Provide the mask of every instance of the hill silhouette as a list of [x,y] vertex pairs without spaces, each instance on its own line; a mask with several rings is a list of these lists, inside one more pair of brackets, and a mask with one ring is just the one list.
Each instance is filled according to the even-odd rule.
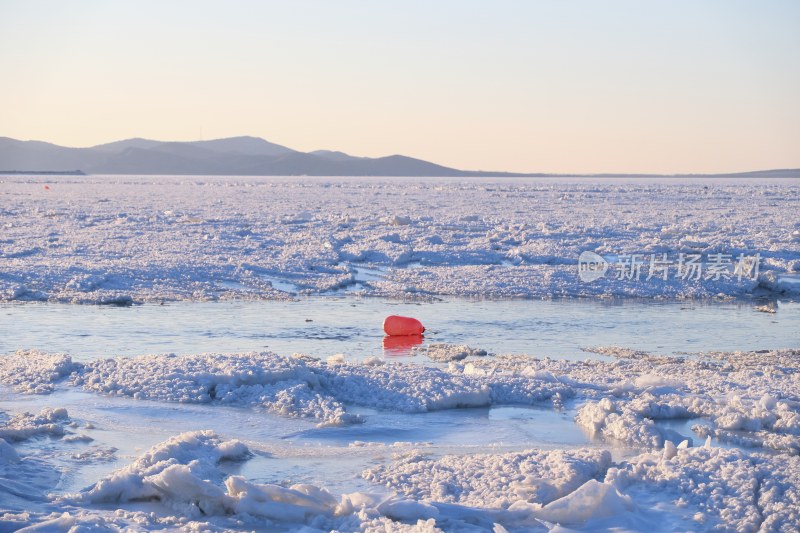
[[[311,176],[357,176],[470,177],[490,176],[511,177],[533,176],[538,177],[557,176],[559,174],[461,170],[402,155],[393,155],[374,158],[353,156],[340,151],[322,150],[302,152],[255,137],[242,136],[221,139],[185,142],[168,142],[138,138],[128,139],[85,148],[72,148],[39,141],[23,141],[0,136],[0,173],[56,173],[61,172],[95,174],[252,175]],[[800,177],[800,169],[778,169],[714,175],[744,177]],[[597,177],[617,177],[625,174],[588,174]],[[657,174],[634,174],[639,177],[661,176]],[[704,176],[700,174],[684,174],[679,176]]]

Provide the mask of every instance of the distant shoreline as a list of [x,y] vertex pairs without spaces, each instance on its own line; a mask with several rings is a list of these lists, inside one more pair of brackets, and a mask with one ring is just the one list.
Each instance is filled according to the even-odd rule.
[[460,175],[392,175],[376,174],[370,175],[346,174],[239,174],[217,173],[135,173],[103,172],[89,173],[79,170],[64,171],[54,170],[43,171],[25,170],[0,170],[0,175],[97,176],[131,175],[172,176],[193,176],[256,177],[281,177],[346,178],[350,177],[357,178],[371,177],[378,178],[504,178],[537,178],[556,179],[571,178],[606,179],[610,178],[623,179],[696,179],[737,178],[744,179],[763,178],[786,179],[800,179],[800,169],[756,171],[733,173],[705,174],[700,173],[692,174],[644,174],[621,173],[578,174],[534,173],[529,174],[507,173],[491,173],[471,172]]
[[78,175],[83,176],[88,175],[80,170],[50,170],[46,171],[24,170],[0,170],[0,175],[38,175],[36,174],[45,175]]

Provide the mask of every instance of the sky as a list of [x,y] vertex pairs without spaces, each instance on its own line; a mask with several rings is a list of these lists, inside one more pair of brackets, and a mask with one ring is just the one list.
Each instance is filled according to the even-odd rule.
[[392,1],[97,0],[0,0],[0,136],[40,140],[67,146],[88,146],[133,137],[180,141],[252,135],[299,150],[331,149],[371,158],[399,153],[462,169],[573,173],[618,172],[634,173],[721,172],[800,167],[800,2],[794,0],[512,1],[430,0]]

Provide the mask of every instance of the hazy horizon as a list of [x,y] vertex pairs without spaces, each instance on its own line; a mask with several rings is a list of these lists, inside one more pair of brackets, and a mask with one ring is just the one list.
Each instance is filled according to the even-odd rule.
[[0,65],[5,75],[0,135],[81,148],[136,137],[176,142],[250,135],[306,152],[325,148],[368,157],[402,154],[458,169],[560,173],[719,173],[800,167],[800,60],[800,4],[786,0],[757,3],[716,1],[653,3],[625,2],[409,2],[400,9],[386,3],[305,1],[296,3],[258,2],[78,2],[0,0]]

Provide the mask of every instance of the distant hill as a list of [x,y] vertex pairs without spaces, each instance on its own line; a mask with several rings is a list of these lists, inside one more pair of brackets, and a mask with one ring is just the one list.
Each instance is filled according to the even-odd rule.
[[[407,176],[428,176],[471,177],[490,176],[513,177],[531,176],[540,177],[559,176],[554,174],[527,174],[491,171],[464,171],[401,155],[374,158],[353,156],[339,151],[321,150],[302,152],[255,137],[244,136],[204,141],[180,142],[167,142],[137,138],[118,141],[86,148],[71,148],[38,141],[22,141],[0,136],[0,173],[18,172],[45,173],[74,173],[78,171],[88,174],[147,174],[212,175]],[[763,177],[800,177],[800,169],[786,169],[727,174],[718,176]],[[597,174],[596,176],[621,176],[610,174]]]
[[51,172],[67,169],[78,169],[88,174],[167,174],[252,175],[375,176],[482,176],[494,175],[515,176],[520,174],[497,172],[477,172],[463,171],[400,155],[376,158],[358,157],[337,151],[321,150],[305,153],[255,137],[237,137],[204,141],[182,142],[166,142],[137,138],[118,141],[87,148],[71,148],[35,141],[21,141],[0,136],[0,171],[23,171],[27,169]]

